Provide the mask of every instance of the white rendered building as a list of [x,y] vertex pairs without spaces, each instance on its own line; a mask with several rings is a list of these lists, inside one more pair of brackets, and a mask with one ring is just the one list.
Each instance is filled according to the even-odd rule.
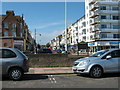
[[120,23],[120,11],[119,0],[85,0],[85,9],[86,13],[85,11],[86,21],[87,37],[87,41],[89,46],[92,50],[94,53],[94,51],[98,51],[104,49],[113,48],[117,48],[119,47],[120,39],[120,25],[119,27]]

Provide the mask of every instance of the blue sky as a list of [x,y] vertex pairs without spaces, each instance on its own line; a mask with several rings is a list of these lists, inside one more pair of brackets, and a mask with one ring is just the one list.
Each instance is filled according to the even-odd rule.
[[[60,35],[65,28],[65,3],[63,2],[5,2],[3,3],[2,4],[2,14],[5,14],[6,12],[6,10],[14,10],[15,14],[16,15],[20,15],[24,14],[24,17],[26,22],[28,26],[30,31],[32,32],[32,36],[34,36],[34,31],[36,28],[37,32],[37,42],[39,42],[41,44],[45,44],[47,43],[58,35]],[[78,19],[83,16],[85,12],[84,11],[84,2],[67,2],[67,25],[71,25],[70,24],[75,22]],[[41,34],[41,36],[38,35]]]

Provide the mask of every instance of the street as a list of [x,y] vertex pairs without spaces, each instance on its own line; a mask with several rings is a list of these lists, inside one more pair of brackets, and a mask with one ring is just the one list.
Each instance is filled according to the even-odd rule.
[[23,79],[22,81],[12,81],[6,78],[3,78],[2,86],[4,86],[1,88],[118,88],[118,81],[119,75],[116,74],[112,75],[113,74],[109,75],[105,75],[105,77],[98,79],[90,78],[86,76],[78,76],[75,74],[64,74],[52,75],[48,75],[32,74],[26,74]]

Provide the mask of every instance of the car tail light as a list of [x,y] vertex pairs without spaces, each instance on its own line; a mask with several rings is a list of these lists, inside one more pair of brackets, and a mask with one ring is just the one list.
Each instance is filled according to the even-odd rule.
[[27,59],[24,59],[24,66],[29,66],[29,63]]

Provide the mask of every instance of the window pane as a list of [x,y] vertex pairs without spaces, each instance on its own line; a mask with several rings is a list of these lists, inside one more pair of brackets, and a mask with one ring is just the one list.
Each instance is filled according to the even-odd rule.
[[101,26],[102,30],[103,28],[107,28],[107,25],[103,24]]
[[15,37],[16,37],[16,32],[12,32],[12,36]]
[[113,34],[113,38],[120,38],[120,34]]
[[101,16],[101,19],[106,19],[106,16]]
[[12,25],[12,30],[16,30],[16,24],[14,22]]
[[119,20],[119,16],[113,16],[113,20]]
[[106,6],[102,6],[101,5],[100,10],[106,10]]
[[119,55],[120,51],[120,50],[115,50],[117,51],[113,51],[111,54],[112,58],[115,58],[120,57],[120,53]]
[[8,36],[8,32],[4,32],[4,36]]
[[113,25],[113,29],[119,29],[119,25]]
[[119,7],[112,7],[112,10],[119,10]]
[[101,34],[101,38],[107,38],[107,34]]
[[5,50],[4,48],[3,52],[3,56],[1,57],[6,58],[12,58],[16,57],[16,55],[13,51],[9,50]]
[[4,28],[8,28],[8,23],[4,23]]

